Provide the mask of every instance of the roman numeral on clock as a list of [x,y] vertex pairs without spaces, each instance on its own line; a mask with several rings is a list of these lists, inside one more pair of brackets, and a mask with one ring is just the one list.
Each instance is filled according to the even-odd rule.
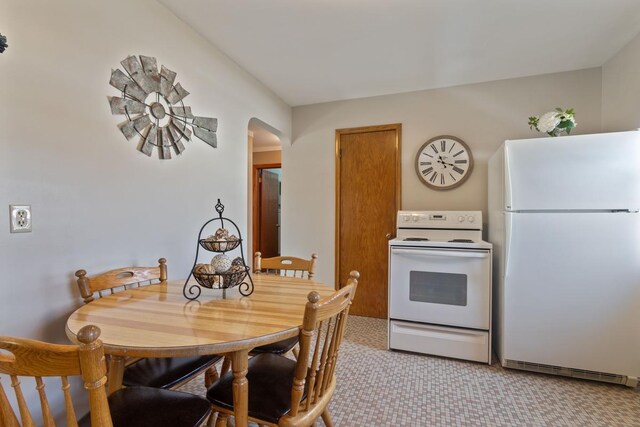
[[447,141],[443,140],[441,142],[441,150],[443,153],[446,149],[446,142]]
[[418,164],[423,165],[430,165],[433,163],[431,162],[421,162]]
[[423,170],[422,171],[423,176],[426,176],[433,171],[433,168],[431,167],[428,168]]
[[445,184],[445,177],[443,173],[440,177],[440,184],[443,185]]
[[460,150],[460,151],[453,155],[453,157],[456,157],[464,152],[464,150]]
[[436,178],[437,178],[438,172],[434,172],[430,179],[428,180],[432,183],[435,182]]
[[456,166],[454,166],[453,169],[453,171],[458,172],[456,173],[463,174],[464,172],[464,170]]
[[438,151],[436,147],[434,146],[436,145],[431,144],[430,146],[437,155],[438,153]]
[[467,162],[467,160],[455,160],[454,163],[457,164],[466,164]]

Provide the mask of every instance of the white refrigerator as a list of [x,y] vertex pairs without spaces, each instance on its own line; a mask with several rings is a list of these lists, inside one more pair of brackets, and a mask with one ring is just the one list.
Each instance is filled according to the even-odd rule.
[[640,210],[640,131],[506,141],[489,160],[489,240],[494,246],[494,348],[503,366],[636,386],[640,375]]

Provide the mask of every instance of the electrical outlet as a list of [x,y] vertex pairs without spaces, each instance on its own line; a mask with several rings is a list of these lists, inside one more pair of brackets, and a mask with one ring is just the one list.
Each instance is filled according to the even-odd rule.
[[10,205],[10,232],[13,233],[31,232],[32,230],[31,205]]

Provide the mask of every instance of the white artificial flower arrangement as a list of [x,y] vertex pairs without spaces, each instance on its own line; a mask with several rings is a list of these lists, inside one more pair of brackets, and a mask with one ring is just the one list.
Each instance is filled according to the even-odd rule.
[[576,127],[575,114],[573,108],[565,110],[561,108],[556,108],[555,111],[548,112],[539,117],[533,116],[529,118],[528,124],[530,125],[530,129],[535,129],[540,132],[544,132],[553,137],[558,136],[563,132],[570,134],[571,130]]

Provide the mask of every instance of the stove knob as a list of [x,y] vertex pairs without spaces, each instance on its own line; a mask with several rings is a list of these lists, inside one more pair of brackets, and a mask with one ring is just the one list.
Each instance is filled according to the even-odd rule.
[[412,218],[414,222],[418,222],[419,218],[416,214],[415,216],[412,216]]
[[459,216],[458,218],[458,222],[462,223],[463,221],[464,223],[465,218],[463,216]]
[[472,223],[476,220],[475,219],[473,216],[469,216],[467,220],[468,220],[468,222]]
[[402,220],[406,222],[409,221],[410,217],[407,215],[403,215],[402,218]]

